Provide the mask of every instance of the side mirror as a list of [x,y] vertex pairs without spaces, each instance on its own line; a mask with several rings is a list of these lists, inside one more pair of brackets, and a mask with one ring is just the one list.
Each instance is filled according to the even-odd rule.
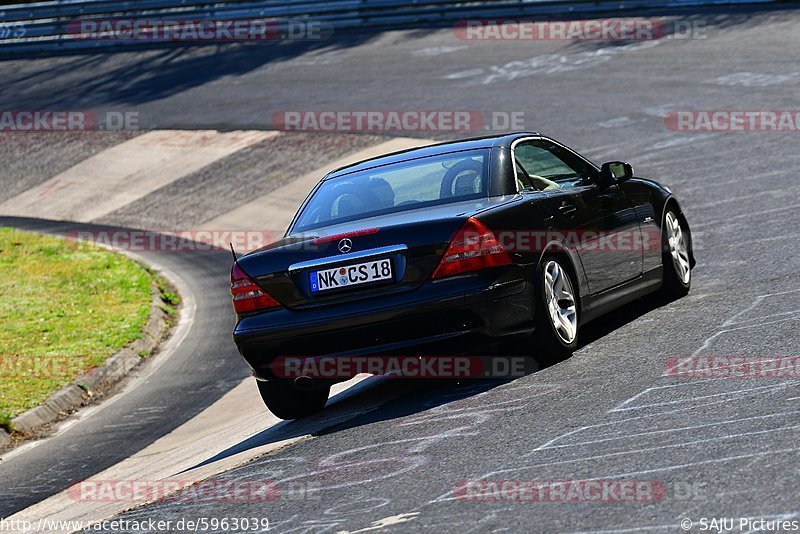
[[633,169],[631,165],[625,162],[617,161],[613,161],[604,163],[601,168],[600,179],[601,186],[608,187],[614,184],[623,182],[633,177]]

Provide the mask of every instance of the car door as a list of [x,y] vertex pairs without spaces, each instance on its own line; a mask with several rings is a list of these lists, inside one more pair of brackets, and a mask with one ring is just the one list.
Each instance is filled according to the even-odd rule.
[[587,278],[590,292],[595,294],[640,276],[642,272],[642,247],[636,246],[640,231],[637,217],[632,204],[619,186],[615,184],[602,190],[597,185],[598,171],[593,165],[567,148],[545,139],[520,140],[513,149],[515,159],[535,188],[539,190],[540,201],[547,213],[548,229],[560,232],[565,243],[577,250]]

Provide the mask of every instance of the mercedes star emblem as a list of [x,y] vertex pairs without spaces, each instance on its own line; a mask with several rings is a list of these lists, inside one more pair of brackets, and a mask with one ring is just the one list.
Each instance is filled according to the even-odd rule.
[[340,239],[338,246],[339,249],[341,253],[347,253],[351,251],[353,246],[352,242],[349,238],[345,238],[341,240]]

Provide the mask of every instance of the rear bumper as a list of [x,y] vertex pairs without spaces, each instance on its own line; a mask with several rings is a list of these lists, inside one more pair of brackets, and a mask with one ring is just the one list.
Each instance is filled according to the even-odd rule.
[[234,340],[239,351],[258,379],[271,379],[270,363],[277,357],[326,356],[476,354],[481,346],[507,336],[533,331],[533,286],[524,280],[509,281],[477,289],[473,286],[478,280],[471,280],[472,291],[463,291],[463,280],[443,280],[427,284],[410,294],[339,306],[331,306],[314,310],[297,310],[281,309],[241,319],[234,330]]

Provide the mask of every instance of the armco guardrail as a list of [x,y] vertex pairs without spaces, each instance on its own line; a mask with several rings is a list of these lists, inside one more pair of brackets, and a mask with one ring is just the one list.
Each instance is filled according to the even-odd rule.
[[147,0],[125,1],[101,0],[56,0],[45,2],[0,6],[0,54],[49,53],[105,47],[126,47],[154,43],[136,40],[104,39],[87,39],[73,31],[79,21],[119,19],[162,21],[228,21],[250,19],[271,19],[277,24],[298,20],[318,22],[332,29],[407,27],[420,24],[445,23],[472,17],[503,17],[608,11],[627,9],[727,3],[767,3],[775,0],[485,0],[328,0],[259,1],[235,0],[212,2],[205,0]]

